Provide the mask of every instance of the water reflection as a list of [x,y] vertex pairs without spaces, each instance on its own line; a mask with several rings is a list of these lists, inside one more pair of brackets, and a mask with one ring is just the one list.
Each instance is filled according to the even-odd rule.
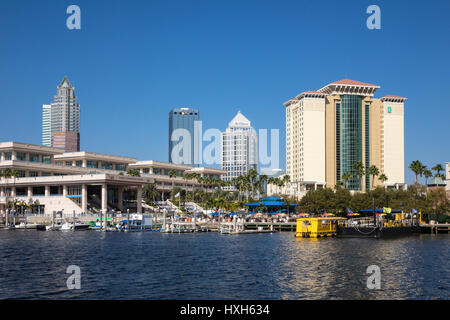
[[[0,236],[0,298],[91,299],[328,299],[449,299],[450,283],[448,266],[450,237],[446,235],[424,235],[393,240],[359,239],[296,239],[293,233],[262,234],[235,236],[221,235],[216,233],[200,234],[172,234],[136,233],[1,231]],[[66,267],[72,264],[80,266],[82,274],[82,289],[73,291],[66,288]],[[366,270],[369,265],[378,265],[381,270],[381,290],[369,290],[366,285],[367,277]]]

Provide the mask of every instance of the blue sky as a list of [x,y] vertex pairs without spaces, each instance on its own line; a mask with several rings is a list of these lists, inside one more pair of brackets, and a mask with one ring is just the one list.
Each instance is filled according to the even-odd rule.
[[[73,1],[19,1],[5,0],[0,2],[0,140],[41,144],[41,105],[52,101],[58,84],[66,74],[74,86],[82,109],[81,148],[87,151],[134,156],[140,159],[168,160],[168,112],[173,107],[190,106],[200,110],[203,127],[224,130],[238,109],[250,119],[255,128],[279,128],[281,137],[280,162],[284,168],[285,130],[283,102],[303,91],[317,89],[330,82],[347,78],[381,85],[375,97],[392,94],[408,97],[405,107],[405,168],[417,158],[430,167],[450,160],[450,136],[448,96],[450,89],[450,38],[449,1],[289,1]],[[75,3],[81,7],[81,30],[67,30],[66,25],[66,7]],[[366,7],[375,3],[381,7],[381,30],[366,29]],[[406,169],[407,182],[413,182],[413,175]]]

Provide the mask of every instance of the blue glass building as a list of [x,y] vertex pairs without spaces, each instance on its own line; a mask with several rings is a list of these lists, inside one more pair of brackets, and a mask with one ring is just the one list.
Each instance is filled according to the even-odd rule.
[[[183,107],[181,108],[175,108],[169,112],[169,162],[174,163],[172,162],[179,163],[181,158],[182,159],[181,163],[189,165],[197,166],[200,164],[195,164],[194,153],[194,127],[195,121],[199,120],[199,111],[195,109]],[[173,149],[178,145],[182,139],[178,138],[178,134],[172,135],[178,129],[186,129],[190,136],[190,142],[189,146],[190,151],[187,161],[182,161],[186,159],[183,154],[186,150],[181,151],[179,155],[180,159],[172,159],[172,153]]]

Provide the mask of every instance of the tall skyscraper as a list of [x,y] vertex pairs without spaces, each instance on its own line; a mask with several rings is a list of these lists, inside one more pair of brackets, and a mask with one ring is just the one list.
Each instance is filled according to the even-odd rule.
[[[198,154],[196,158],[195,152],[201,152],[201,150],[195,150],[194,138],[195,138],[194,130],[195,126],[195,121],[199,121],[199,110],[183,107],[181,108],[175,108],[169,112],[169,162],[188,165],[199,166]],[[177,148],[181,146],[183,146],[182,151]],[[184,140],[185,134],[187,141]],[[175,155],[174,159],[172,152]]]
[[252,168],[257,169],[258,159],[257,133],[251,125],[251,123],[239,110],[236,115],[229,123],[228,127],[221,137],[221,169],[227,171],[227,174],[222,177],[224,181],[229,181],[241,175],[245,175]]
[[[301,185],[307,189],[321,187],[334,187],[337,181],[341,181],[346,172],[354,176],[345,182],[348,188],[354,190],[366,190],[370,188],[370,178],[367,172],[369,166],[374,165],[389,178],[384,185],[398,187],[404,185],[404,103],[407,98],[396,96],[388,95],[378,99],[373,98],[374,92],[381,87],[377,85],[346,79],[329,84],[317,91],[305,91],[294,98],[284,103],[286,110],[286,170],[292,181]],[[359,160],[366,167],[366,175],[361,178],[356,176],[352,165]],[[376,180],[374,185],[383,185],[380,181]]]
[[54,98],[54,102],[50,105],[43,105],[42,110],[42,144],[46,146],[52,146],[61,148],[68,152],[80,150],[80,141],[79,137],[80,129],[80,107],[74,92],[75,88],[70,83],[66,76],[57,87],[57,94]]

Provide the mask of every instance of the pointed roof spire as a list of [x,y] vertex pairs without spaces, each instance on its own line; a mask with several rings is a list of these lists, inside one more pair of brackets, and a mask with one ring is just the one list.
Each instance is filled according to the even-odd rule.
[[236,115],[229,123],[229,127],[247,127],[251,126],[251,123],[239,110]]
[[67,77],[68,76],[64,76],[63,80],[61,82],[58,87],[59,88],[67,88],[72,87]]

